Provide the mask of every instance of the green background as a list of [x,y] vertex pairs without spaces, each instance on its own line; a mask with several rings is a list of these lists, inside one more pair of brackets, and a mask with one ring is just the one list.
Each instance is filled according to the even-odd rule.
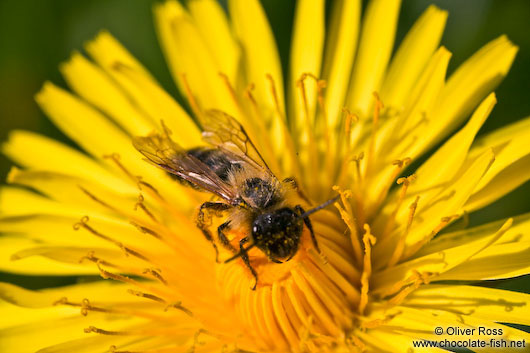
[[[141,0],[88,0],[80,1],[58,0],[51,1],[25,0],[0,0],[0,141],[4,141],[9,131],[13,129],[25,129],[39,132],[70,143],[68,139],[51,124],[35,104],[33,97],[46,79],[61,85],[65,85],[58,71],[58,64],[68,59],[73,50],[82,50],[84,42],[90,39],[102,29],[107,29],[145,65],[171,94],[175,95],[176,91],[161,53],[154,30],[152,14],[153,1]],[[431,2],[450,12],[442,43],[453,53],[450,66],[450,72],[487,42],[505,33],[520,49],[511,72],[497,90],[498,103],[480,134],[530,115],[530,24],[530,0],[403,0],[396,44],[400,41],[418,16]],[[288,57],[295,1],[286,0],[264,0],[263,3],[276,37],[285,72]],[[492,205],[472,215],[471,222],[477,224],[530,211],[530,183],[526,183],[518,189]],[[33,288],[70,283],[72,278],[38,278],[0,274],[0,279],[16,282],[26,287]],[[525,277],[490,284],[530,292],[530,280]],[[10,167],[10,162],[0,155],[0,177],[3,181]],[[227,1],[221,1],[225,7]]]

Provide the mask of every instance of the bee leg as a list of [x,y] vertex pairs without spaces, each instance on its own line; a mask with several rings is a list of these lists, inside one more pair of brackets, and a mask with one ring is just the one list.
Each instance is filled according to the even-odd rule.
[[208,229],[212,221],[212,217],[209,211],[216,211],[218,212],[227,210],[233,206],[227,204],[218,202],[205,202],[200,206],[196,222],[198,228],[200,229],[207,240],[212,243],[216,253],[216,262],[219,263],[219,252],[217,246],[214,241],[212,236]]
[[310,200],[309,199],[301,189],[298,183],[294,177],[288,177],[281,181],[284,183],[286,183],[291,184],[291,185],[301,198],[309,204],[311,204]]
[[230,229],[230,221],[227,221],[219,226],[217,229],[218,233],[218,238],[222,245],[226,246],[224,247],[226,248],[234,253],[237,253],[237,249],[231,244],[229,240],[226,236],[224,232],[226,230]]
[[[308,216],[305,217],[303,217],[303,220],[308,229],[309,229],[312,240],[315,247],[320,254],[320,251],[314,232],[311,222]],[[299,215],[303,215],[305,212],[305,210],[299,205],[295,206],[295,211],[299,212]]]
[[239,253],[244,262],[251,272],[255,279],[255,283],[253,287],[252,286],[252,290],[255,290],[258,282],[258,277],[256,272],[251,265],[249,259],[247,251],[247,249],[245,249],[243,245],[249,241],[249,237],[245,237],[240,240],[240,251]]

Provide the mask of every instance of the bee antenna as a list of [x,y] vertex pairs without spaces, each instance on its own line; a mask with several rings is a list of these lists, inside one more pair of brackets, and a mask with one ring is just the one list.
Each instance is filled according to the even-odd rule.
[[319,205],[314,208],[307,211],[299,216],[301,218],[305,218],[314,213],[336,202],[340,197],[340,195],[337,195],[331,199]]

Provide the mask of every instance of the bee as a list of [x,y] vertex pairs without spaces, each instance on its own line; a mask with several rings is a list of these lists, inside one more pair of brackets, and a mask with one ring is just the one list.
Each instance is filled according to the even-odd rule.
[[[297,253],[301,240],[304,224],[309,231],[314,247],[320,252],[309,215],[335,201],[335,198],[307,212],[298,204],[289,204],[287,195],[292,192],[299,192],[297,185],[291,177],[281,181],[276,178],[240,123],[226,113],[216,110],[211,110],[204,113],[200,121],[203,128],[203,139],[212,146],[184,149],[170,138],[170,131],[163,125],[163,134],[154,134],[144,137],[136,137],[133,141],[135,148],[145,156],[149,162],[163,169],[185,184],[216,196],[217,201],[204,202],[199,208],[196,220],[197,226],[202,232],[207,240],[213,244],[218,262],[218,249],[209,229],[212,223],[212,214],[216,216],[229,215],[217,229],[218,242],[234,254],[225,263],[240,257],[255,279],[253,291],[258,283],[258,276],[249,259],[248,251],[255,247],[262,251],[270,261],[277,263],[288,261]],[[239,248],[234,247],[226,235],[232,229],[243,229],[245,236],[239,240]]]

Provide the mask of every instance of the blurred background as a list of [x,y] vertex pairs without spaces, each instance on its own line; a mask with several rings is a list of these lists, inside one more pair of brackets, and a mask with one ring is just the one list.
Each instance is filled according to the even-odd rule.
[[[59,0],[47,1],[25,0],[0,0],[0,141],[4,141],[11,129],[25,129],[38,132],[69,143],[68,139],[50,123],[39,109],[33,98],[45,80],[64,86],[58,70],[58,64],[68,59],[73,50],[82,50],[84,42],[92,38],[102,29],[107,29],[141,62],[149,69],[167,91],[176,96],[176,88],[170,77],[159,47],[153,25],[152,10],[153,0],[87,0],[81,1]],[[401,11],[396,44],[399,43],[417,17],[432,3],[450,12],[442,42],[453,54],[449,73],[486,43],[502,34],[506,34],[520,49],[510,73],[497,90],[498,103],[480,134],[530,115],[530,0],[405,0]],[[285,72],[287,65],[295,1],[277,0],[262,0],[276,37]],[[530,183],[526,183],[514,192],[472,216],[472,223],[477,224],[530,211]],[[26,287],[33,288],[70,283],[74,279],[62,278],[27,278],[0,273],[0,280],[14,281]],[[530,292],[529,277],[492,283],[494,285]],[[3,183],[11,164],[4,156],[0,156],[0,177]],[[226,0],[220,0],[225,7]]]

